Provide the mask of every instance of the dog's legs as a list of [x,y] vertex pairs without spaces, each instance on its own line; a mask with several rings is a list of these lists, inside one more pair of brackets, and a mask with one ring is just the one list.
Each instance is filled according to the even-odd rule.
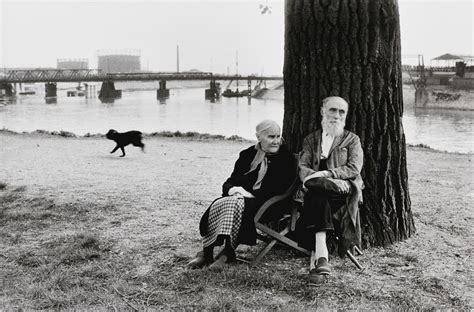
[[114,146],[116,147],[109,153],[114,153],[119,147],[119,145]]
[[143,152],[144,152],[144,149],[145,145],[140,141],[136,141],[138,142],[133,142],[132,145],[139,147],[140,147]]
[[120,148],[123,154],[119,157],[124,157],[126,155],[125,152],[124,147],[120,147]]

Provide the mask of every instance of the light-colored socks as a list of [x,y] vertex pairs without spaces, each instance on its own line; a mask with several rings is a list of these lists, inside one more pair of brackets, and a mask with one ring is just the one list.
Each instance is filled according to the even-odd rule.
[[316,260],[322,257],[326,258],[328,261],[328,251],[326,243],[326,231],[321,231],[323,232],[317,232],[315,235],[315,260]]

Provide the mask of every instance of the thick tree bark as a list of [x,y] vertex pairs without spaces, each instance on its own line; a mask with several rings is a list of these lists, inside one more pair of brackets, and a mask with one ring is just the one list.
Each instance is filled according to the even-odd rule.
[[364,203],[361,207],[361,217],[363,241],[366,246],[383,246],[409,237],[415,230],[410,204],[406,163],[406,146],[402,122],[403,108],[401,70],[401,55],[399,17],[397,0],[286,0],[284,81],[285,97],[283,134],[293,152],[299,151],[305,136],[320,127],[320,110],[322,99],[328,96],[337,95],[346,99],[350,105],[345,128],[359,135],[364,151],[364,166],[362,174],[366,186],[364,192]]

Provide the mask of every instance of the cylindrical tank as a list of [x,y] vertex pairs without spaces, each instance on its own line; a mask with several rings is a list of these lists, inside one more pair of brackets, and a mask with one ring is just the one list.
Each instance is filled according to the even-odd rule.
[[131,72],[140,72],[140,55],[122,54],[110,54],[108,55],[98,55],[98,69],[103,71],[107,73],[114,72],[130,73]]
[[88,61],[87,59],[57,59],[57,69],[87,69],[89,68]]

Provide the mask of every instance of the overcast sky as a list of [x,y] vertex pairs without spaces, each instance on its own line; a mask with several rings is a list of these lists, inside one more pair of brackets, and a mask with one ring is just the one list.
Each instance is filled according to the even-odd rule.
[[[98,50],[114,53],[133,50],[141,50],[142,69],[157,71],[176,71],[176,46],[180,45],[180,70],[196,69],[226,73],[229,67],[230,73],[235,73],[235,50],[239,56],[239,74],[259,73],[281,75],[283,63],[284,25],[284,1],[253,0],[249,1],[228,0],[206,1],[191,0],[185,1],[76,1],[70,0],[52,1],[38,0],[34,1],[0,0],[0,67],[56,67],[56,58],[88,58],[92,68],[96,67]],[[402,41],[402,52],[403,56],[423,54],[428,65],[430,59],[443,53],[464,54],[473,54],[473,28],[474,0],[400,0],[400,10]],[[268,4],[272,9],[271,14],[261,14],[259,4]],[[404,62],[414,62],[416,58],[403,57]]]

